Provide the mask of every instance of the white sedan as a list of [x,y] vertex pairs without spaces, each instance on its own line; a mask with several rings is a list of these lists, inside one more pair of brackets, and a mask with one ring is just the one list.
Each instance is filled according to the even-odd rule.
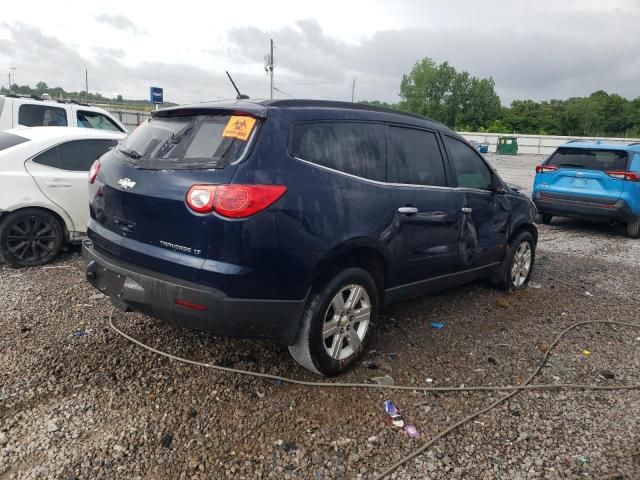
[[84,129],[65,127],[36,127],[32,128],[19,128],[0,132],[0,256],[8,263],[16,267],[41,265],[55,257],[64,243],[77,241],[86,234],[86,228],[89,216],[87,175],[94,161],[117,144],[124,134],[91,129]]

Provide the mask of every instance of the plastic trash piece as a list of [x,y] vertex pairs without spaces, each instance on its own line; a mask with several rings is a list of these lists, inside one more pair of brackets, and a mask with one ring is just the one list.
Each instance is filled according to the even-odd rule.
[[587,291],[585,291],[585,296],[591,297],[595,296],[593,294]]
[[398,357],[400,355],[396,352],[389,352],[388,355],[389,359],[393,359],[392,360]]
[[584,356],[588,356],[591,355],[591,351],[587,349],[583,349],[582,352],[582,353]]
[[391,421],[393,426],[397,428],[403,428],[405,425],[403,417],[398,413],[398,414],[391,415]]
[[411,438],[418,438],[421,436],[417,429],[414,425],[413,425],[408,424],[404,426],[404,430],[407,435]]
[[391,386],[395,385],[394,384],[394,378],[388,375],[383,375],[385,376],[376,377],[372,377],[366,380],[366,383],[382,385]]
[[438,330],[442,330],[444,328],[445,324],[442,322],[431,322],[431,327],[432,327]]
[[399,412],[392,400],[385,400],[384,403],[384,409],[386,413],[390,416],[394,414],[398,414]]
[[72,335],[72,336],[76,337],[80,337],[89,335],[93,332],[92,331],[91,329],[87,329],[85,330],[78,330],[73,332]]
[[433,379],[431,378],[427,378],[426,381],[426,383],[433,383]]

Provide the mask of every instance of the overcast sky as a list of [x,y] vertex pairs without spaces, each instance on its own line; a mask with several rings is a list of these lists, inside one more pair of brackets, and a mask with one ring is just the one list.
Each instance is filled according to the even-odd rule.
[[164,87],[166,100],[184,103],[236,96],[223,73],[228,68],[243,92],[254,98],[268,98],[269,87],[263,60],[272,37],[275,43],[275,73],[276,97],[314,98],[351,100],[352,79],[356,78],[355,99],[397,101],[400,79],[419,59],[428,56],[480,77],[492,76],[504,105],[515,99],[547,99],[586,95],[599,88],[631,98],[640,97],[640,0],[486,1],[461,0],[437,1],[404,0],[386,1],[252,1],[221,2],[184,0],[167,2],[71,0],[3,2],[0,18],[0,83],[7,85],[9,68],[15,67],[15,83],[33,85],[38,81],[70,90],[84,89],[84,68],[89,70],[89,89],[111,97],[120,94],[129,98],[148,98],[149,85]]

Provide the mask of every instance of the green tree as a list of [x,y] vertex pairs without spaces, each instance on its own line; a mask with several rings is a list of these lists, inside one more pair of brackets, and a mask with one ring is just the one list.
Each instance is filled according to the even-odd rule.
[[475,130],[487,126],[499,116],[500,110],[500,100],[495,91],[495,84],[492,78],[484,79],[474,77],[465,71],[459,72],[447,62],[438,65],[431,59],[427,57],[415,64],[411,72],[403,75],[400,86],[400,95],[402,99],[400,105],[402,109],[430,117],[451,127],[464,126]]

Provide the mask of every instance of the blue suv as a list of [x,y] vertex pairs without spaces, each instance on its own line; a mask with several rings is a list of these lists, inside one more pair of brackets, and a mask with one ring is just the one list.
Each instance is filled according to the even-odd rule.
[[389,303],[486,277],[508,289],[525,288],[533,270],[537,237],[532,200],[509,188],[470,144],[449,129],[423,117],[350,103],[296,100],[254,101],[240,100],[161,109],[94,164],[89,176],[91,218],[83,248],[87,279],[122,309],[134,310],[187,327],[209,331],[216,335],[265,338],[287,345],[298,363],[322,375],[337,375],[351,366],[365,349],[381,308]]
[[640,234],[640,143],[620,144],[615,143],[573,141],[560,146],[545,162],[537,166],[532,197],[543,223],[549,224],[553,216],[567,217],[599,221],[617,221],[626,225],[627,235],[632,238],[638,238]]

